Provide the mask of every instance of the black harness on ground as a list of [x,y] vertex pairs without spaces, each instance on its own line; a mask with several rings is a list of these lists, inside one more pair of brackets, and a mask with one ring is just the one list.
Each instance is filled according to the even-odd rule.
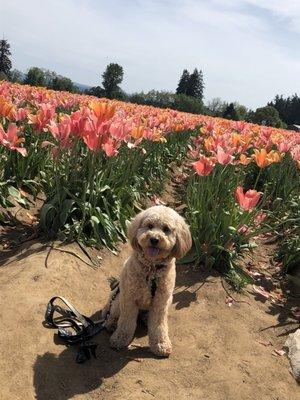
[[[58,336],[66,342],[67,346],[75,345],[79,345],[78,352],[76,358],[76,363],[82,363],[91,358],[91,356],[96,357],[96,349],[98,345],[89,340],[103,330],[105,320],[95,322],[78,312],[78,311],[72,304],[62,297],[56,296],[49,301],[45,314],[44,327],[58,328]],[[65,304],[69,308],[67,309],[53,303],[59,300]],[[54,317],[55,312],[59,316]]]
[[[79,347],[76,358],[76,363],[83,363],[91,358],[92,355],[96,359],[96,351],[98,344],[89,340],[102,331],[105,327],[105,323],[110,313],[111,306],[120,291],[118,281],[115,279],[111,286],[111,290],[116,290],[111,299],[110,307],[105,317],[99,321],[94,321],[80,313],[68,300],[60,296],[56,296],[50,299],[47,306],[45,314],[45,319],[43,323],[44,327],[57,328],[58,330],[58,336],[65,341],[67,346],[79,345]],[[150,285],[151,297],[154,298],[157,288],[156,276],[152,276],[150,279],[151,283]],[[60,301],[65,304],[67,308],[62,307],[59,305],[53,303]],[[156,266],[160,269],[166,265],[162,264]],[[59,316],[53,316],[56,312]],[[149,281],[149,277],[147,277],[147,282]]]

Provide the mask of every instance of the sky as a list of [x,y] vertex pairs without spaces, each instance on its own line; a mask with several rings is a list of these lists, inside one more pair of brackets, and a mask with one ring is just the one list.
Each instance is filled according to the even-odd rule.
[[191,71],[195,68],[203,70],[205,85],[205,103],[218,96],[227,102],[236,101],[253,109],[264,105],[278,94],[286,96],[300,92],[300,0],[73,0],[0,0],[0,32],[11,45],[13,67],[25,72],[31,66],[47,68],[80,83],[94,86],[102,83],[101,75],[109,62],[120,63],[124,69],[124,79],[121,87],[129,93],[154,89],[174,91],[184,67]]

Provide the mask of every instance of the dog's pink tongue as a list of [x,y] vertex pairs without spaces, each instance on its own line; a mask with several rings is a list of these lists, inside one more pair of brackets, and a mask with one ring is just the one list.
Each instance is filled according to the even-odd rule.
[[148,247],[147,251],[148,255],[148,256],[152,257],[156,257],[158,255],[159,251],[159,249],[155,247]]

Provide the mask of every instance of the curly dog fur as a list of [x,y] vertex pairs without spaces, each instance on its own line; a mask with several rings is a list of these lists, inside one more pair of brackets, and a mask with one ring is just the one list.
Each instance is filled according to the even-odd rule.
[[[152,352],[156,355],[166,357],[170,355],[172,348],[168,333],[168,308],[172,301],[172,297],[175,284],[175,259],[181,259],[191,247],[192,241],[190,231],[184,219],[171,208],[159,205],[150,208],[140,213],[134,218],[129,227],[128,236],[133,252],[125,264],[120,276],[119,283],[120,291],[118,295],[113,291],[110,298],[103,311],[104,316],[108,314],[106,328],[110,331],[115,330],[110,339],[111,346],[118,349],[126,347],[132,342],[135,332],[138,314],[140,310],[148,310],[148,326],[149,344]],[[151,279],[155,277],[156,287],[155,297],[151,296]]]

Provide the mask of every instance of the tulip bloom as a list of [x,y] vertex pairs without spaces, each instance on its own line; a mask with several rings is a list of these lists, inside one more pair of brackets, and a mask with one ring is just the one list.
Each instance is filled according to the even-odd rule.
[[206,176],[210,174],[213,169],[215,165],[215,162],[211,159],[204,156],[202,156],[199,160],[193,163],[192,162],[193,167],[198,175],[202,176]]
[[133,128],[133,129],[130,134],[131,134],[132,137],[137,140],[142,138],[144,133],[144,126],[139,126],[135,128]]
[[216,156],[218,163],[222,165],[226,165],[233,162],[234,157],[230,154],[225,152],[221,146],[218,146]]
[[250,163],[251,163],[252,159],[247,157],[243,154],[240,155],[239,163],[246,166],[247,165]]
[[242,208],[249,211],[253,209],[257,204],[260,199],[262,193],[255,190],[248,190],[245,194],[242,187],[238,186],[235,193],[236,195],[237,200]]
[[62,147],[66,147],[70,146],[71,142],[70,140],[71,126],[71,121],[69,116],[65,115],[61,122],[57,123],[53,121],[51,121],[49,125],[49,129],[51,133],[59,142]]
[[0,99],[0,117],[4,117],[10,120],[11,120],[15,112],[15,110],[13,104],[5,100],[5,98],[1,96]]
[[25,148],[17,146],[21,143],[25,141],[25,139],[23,138],[19,138],[17,134],[18,130],[18,128],[16,124],[12,123],[10,123],[8,127],[7,132],[5,132],[1,124],[0,125],[0,141],[3,145],[11,150],[14,150],[18,152],[23,156],[27,156],[27,151]]
[[270,163],[267,157],[268,155],[266,149],[263,149],[259,150],[255,149],[253,154],[252,157],[255,161],[257,165],[261,168],[263,168],[269,165]]
[[260,168],[263,168],[273,163],[273,162],[277,162],[281,161],[281,155],[277,152],[273,150],[272,149],[269,153],[264,149],[259,150],[255,149],[253,154],[252,157]]
[[117,105],[106,102],[104,102],[94,101],[90,103],[90,107],[94,114],[97,118],[99,123],[105,122],[111,119],[114,115],[116,107],[116,106]]
[[105,153],[108,157],[116,156],[118,154],[118,150],[117,149],[118,143],[115,141],[110,140],[102,146]]

